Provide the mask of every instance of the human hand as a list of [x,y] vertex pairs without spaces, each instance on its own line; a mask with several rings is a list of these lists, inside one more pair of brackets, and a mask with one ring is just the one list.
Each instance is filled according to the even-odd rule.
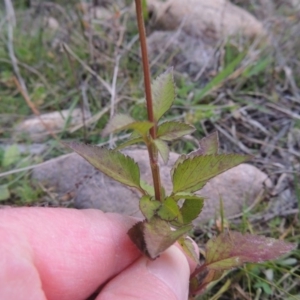
[[43,299],[66,300],[86,299],[99,288],[97,299],[144,299],[174,299],[183,300],[188,298],[189,276],[195,267],[195,263],[188,259],[177,246],[173,246],[168,249],[154,262],[141,255],[126,233],[137,221],[133,218],[116,214],[104,213],[97,210],[82,210],[54,208],[9,208],[0,210],[0,300],[39,300]]

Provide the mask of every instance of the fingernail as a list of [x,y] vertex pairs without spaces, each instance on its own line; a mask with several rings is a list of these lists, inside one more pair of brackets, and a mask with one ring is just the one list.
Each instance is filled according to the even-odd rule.
[[148,271],[160,280],[173,291],[177,298],[177,299],[181,300],[188,299],[189,280],[190,272],[188,263],[183,253],[176,246],[172,246],[163,253],[162,253],[160,257],[153,261],[149,261],[147,264]]

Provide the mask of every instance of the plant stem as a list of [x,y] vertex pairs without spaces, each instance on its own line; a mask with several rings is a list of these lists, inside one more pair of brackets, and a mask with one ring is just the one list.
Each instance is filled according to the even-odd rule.
[[[135,0],[137,21],[138,25],[139,37],[141,49],[144,78],[145,93],[147,109],[148,116],[148,120],[155,124],[150,130],[150,135],[153,140],[156,139],[157,123],[154,117],[152,96],[151,89],[151,80],[147,49],[146,41],[146,37],[143,16],[142,5],[141,0]],[[150,141],[147,145],[148,150],[149,154],[150,163],[152,174],[156,201],[157,200],[161,201],[161,182],[160,177],[159,166],[157,161],[158,155],[157,151],[152,142]]]

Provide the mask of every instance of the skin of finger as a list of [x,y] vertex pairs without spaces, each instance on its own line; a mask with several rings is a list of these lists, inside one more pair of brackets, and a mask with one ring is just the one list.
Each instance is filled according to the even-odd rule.
[[[41,281],[38,272],[33,263],[30,248],[24,239],[18,239],[12,234],[8,235],[0,228],[1,245],[0,248],[0,299],[23,299],[25,298],[35,300],[42,300],[46,298],[42,289]],[[19,246],[15,246],[17,243]]]
[[[120,272],[141,256],[139,252],[127,235],[127,230],[136,223],[135,219],[115,214],[108,214],[95,210],[81,210],[50,208],[15,208],[0,210],[0,241],[9,236],[13,237],[8,248],[13,250],[20,259],[32,264],[32,286],[40,286],[47,299],[68,299],[85,299],[103,283]],[[9,269],[13,262],[9,256],[6,260],[0,260],[0,278],[6,281],[7,287],[16,288],[10,276],[6,280],[3,271]],[[15,271],[16,276],[19,276],[20,283],[24,278],[24,272],[21,272],[22,264],[20,262],[20,272]],[[34,276],[35,270],[39,275],[39,279]]]
[[189,264],[183,252],[176,246],[172,246],[163,253],[162,253],[160,257],[153,261],[150,260],[145,257],[139,259],[124,271],[118,275],[105,286],[97,298],[97,300],[114,300],[121,299],[130,300],[137,299],[150,300],[154,299],[161,300],[184,300],[188,299],[188,294],[190,270]]

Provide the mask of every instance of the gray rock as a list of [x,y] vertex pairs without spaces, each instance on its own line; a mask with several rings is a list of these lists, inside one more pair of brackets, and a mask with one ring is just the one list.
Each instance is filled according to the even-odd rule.
[[167,62],[169,65],[174,66],[175,70],[181,73],[185,73],[190,76],[194,76],[205,71],[217,70],[219,59],[219,54],[216,47],[209,45],[202,40],[188,35],[182,31],[154,31],[147,39],[148,52],[151,63],[154,67],[157,65],[161,68],[161,64]]
[[[55,188],[57,192],[62,194],[73,191],[75,195],[75,206],[78,208],[93,208],[130,215],[140,216],[138,205],[139,195],[137,191],[130,189],[123,185],[114,181],[95,169],[77,154],[73,153],[59,158],[53,159],[43,165],[36,168],[33,173],[33,179],[43,183],[49,187]],[[231,216],[241,212],[243,207],[251,204],[255,199],[263,187],[263,183],[267,180],[267,175],[252,165],[246,164],[242,164],[221,174],[213,179],[198,193],[206,199],[203,211],[197,220],[199,222],[207,221],[218,214],[220,198],[222,198],[224,205],[225,216]],[[151,173],[148,163],[148,154],[146,150],[142,149],[132,149],[124,152],[133,157],[140,166],[142,178],[149,183],[151,183]],[[171,153],[169,162],[166,166],[160,160],[162,182],[169,193],[172,188],[170,174],[170,168],[177,159],[179,155],[175,153]]]
[[150,17],[150,26],[155,30],[159,30],[174,31],[180,28],[187,34],[201,39],[210,43],[222,40],[232,36],[242,36],[252,38],[266,36],[266,33],[261,22],[258,21],[255,17],[245,10],[233,4],[227,0],[184,0],[169,0],[165,1],[155,0],[147,0],[147,7]]
[[39,117],[33,116],[17,125],[14,132],[14,138],[18,140],[25,137],[29,137],[31,141],[38,143],[44,141],[47,136],[51,133],[56,133],[61,132],[69,120],[69,126],[75,126],[82,123],[83,118],[89,118],[89,112],[84,112],[80,109],[75,109],[73,110],[65,110],[43,114],[42,113]]

